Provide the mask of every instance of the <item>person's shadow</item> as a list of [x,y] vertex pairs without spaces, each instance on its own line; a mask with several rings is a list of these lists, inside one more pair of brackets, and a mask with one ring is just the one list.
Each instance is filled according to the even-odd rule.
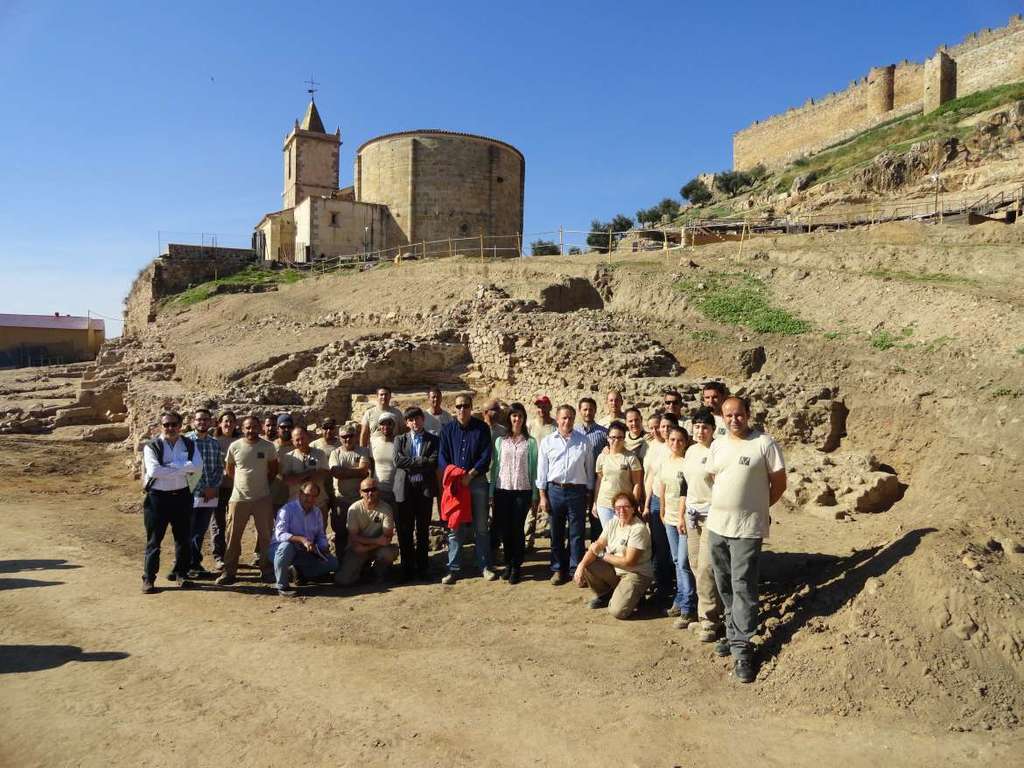
[[120,660],[129,657],[127,652],[83,652],[80,647],[67,645],[0,645],[0,674],[6,674],[39,671],[59,667],[69,662],[95,662]]
[[82,567],[82,566],[71,563],[63,559],[27,559],[23,560],[0,560],[0,573],[13,573],[25,571],[56,570],[75,569]]

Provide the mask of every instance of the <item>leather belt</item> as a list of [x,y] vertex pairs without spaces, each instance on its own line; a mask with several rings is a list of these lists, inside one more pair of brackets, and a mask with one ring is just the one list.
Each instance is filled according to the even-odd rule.
[[549,484],[565,489],[581,489],[586,488],[586,484],[564,483],[551,481]]

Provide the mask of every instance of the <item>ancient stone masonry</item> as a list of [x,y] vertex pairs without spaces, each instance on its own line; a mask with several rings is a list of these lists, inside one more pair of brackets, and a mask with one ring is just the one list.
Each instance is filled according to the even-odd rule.
[[733,144],[734,168],[742,171],[760,163],[777,166],[843,141],[875,125],[909,114],[932,111],[946,101],[1000,85],[1024,80],[1024,20],[1015,15],[1006,27],[973,34],[958,46],[941,48],[924,64],[908,62],[873,68],[865,78],[855,81],[845,90],[817,100],[812,99],[800,107],[755,123],[735,134]]
[[209,246],[184,245],[171,243],[164,254],[149,264],[136,278],[125,301],[124,318],[125,322],[124,335],[138,335],[144,332],[148,325],[155,321],[158,302],[162,299],[180,292],[193,285],[234,274],[255,263],[256,253],[249,249],[224,248]]

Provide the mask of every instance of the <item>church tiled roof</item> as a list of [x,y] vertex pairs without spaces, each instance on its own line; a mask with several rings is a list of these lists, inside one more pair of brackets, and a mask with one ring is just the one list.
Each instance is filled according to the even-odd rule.
[[301,130],[320,133],[326,133],[324,126],[314,101],[311,99],[300,126]]

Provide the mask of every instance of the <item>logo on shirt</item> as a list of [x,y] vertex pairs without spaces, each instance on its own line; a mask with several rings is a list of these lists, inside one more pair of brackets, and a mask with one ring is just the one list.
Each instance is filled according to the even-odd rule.
[[261,459],[265,458],[265,454],[262,452],[257,452],[257,458]]
[[707,459],[706,455],[705,457],[702,457],[700,461],[701,464],[706,464],[707,460]]
[[746,456],[739,456],[739,464],[743,466],[750,466],[750,457]]

